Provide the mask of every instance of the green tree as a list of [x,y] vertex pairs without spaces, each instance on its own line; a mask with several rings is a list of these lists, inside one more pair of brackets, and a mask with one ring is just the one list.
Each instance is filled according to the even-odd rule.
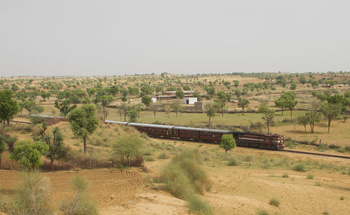
[[233,80],[234,86],[237,88],[239,85],[239,81],[237,80]]
[[146,105],[147,106],[149,106],[152,102],[152,98],[146,95],[142,97],[142,103]]
[[310,111],[305,114],[305,115],[307,119],[307,121],[310,125],[311,133],[315,133],[314,132],[315,123],[320,121],[320,114],[316,111]]
[[156,112],[160,111],[161,109],[160,105],[155,103],[153,103],[149,105],[150,110],[153,112],[154,116],[155,119],[156,117]]
[[68,116],[68,121],[70,122],[72,130],[76,136],[83,138],[84,146],[84,153],[86,153],[86,143],[87,137],[88,135],[93,133],[97,128],[99,123],[99,119],[96,114],[96,106],[93,104],[84,104],[82,107],[74,109]]
[[28,170],[34,170],[39,167],[42,163],[41,156],[43,154],[48,150],[49,146],[42,142],[38,141],[37,141],[33,143],[29,140],[24,140],[17,142],[14,148],[14,151],[10,154],[9,158],[18,161],[19,164],[24,168]]
[[127,114],[129,117],[129,122],[136,122],[137,120],[138,115],[139,113],[138,109],[136,105],[133,106],[132,105],[129,109],[128,107]]
[[303,125],[305,130],[305,134],[306,132],[306,127],[309,122],[309,121],[306,115],[302,115],[304,116],[298,116],[297,119],[298,123]]
[[193,97],[196,97],[198,101],[201,101],[202,99],[200,92],[197,91],[193,93]]
[[120,115],[120,121],[123,114],[124,117],[124,121],[126,121],[126,118],[128,114],[128,110],[129,108],[127,104],[126,103],[122,103],[122,104],[118,106],[118,112]]
[[0,91],[0,120],[2,120],[5,125],[5,120],[9,126],[9,124],[11,119],[19,112],[19,108],[16,100],[14,100],[14,95],[12,91],[10,90],[2,90],[4,91]]
[[300,76],[299,78],[299,82],[304,85],[307,81],[305,77],[306,76]]
[[[281,98],[280,102],[283,102],[284,107],[288,108],[290,110],[291,116],[291,120],[292,118],[292,114],[293,110],[298,103],[298,101],[296,99],[296,94],[294,92],[288,91],[290,92],[285,92],[285,93],[281,95],[280,100]],[[276,102],[275,103],[276,105]]]
[[113,147],[114,153],[120,160],[123,164],[130,166],[131,162],[132,159],[137,157],[141,155],[141,150],[143,143],[142,139],[140,137],[136,136],[126,136],[118,139]]
[[223,134],[221,140],[220,145],[225,151],[227,154],[227,151],[234,149],[236,147],[236,143],[234,138],[233,138],[232,134]]
[[242,108],[242,115],[244,115],[244,109],[248,107],[249,103],[250,103],[248,99],[243,98],[239,98],[238,101],[238,106]]
[[211,118],[214,117],[215,117],[216,109],[216,108],[215,104],[211,103],[209,103],[205,105],[205,111],[207,115],[209,118],[209,126],[211,126]]
[[328,134],[330,131],[331,121],[337,118],[337,117],[341,112],[342,105],[341,104],[337,104],[323,103],[320,107],[320,112],[325,116],[328,121]]
[[59,128],[57,127],[56,126],[52,132],[53,135],[46,135],[43,139],[45,143],[49,146],[48,150],[46,154],[47,157],[50,158],[50,162],[51,170],[53,167],[53,163],[55,159],[58,159],[64,156],[63,141],[63,136]]
[[65,117],[67,116],[69,112],[70,112],[78,106],[75,104],[71,106],[71,101],[68,99],[66,99],[62,101],[58,100],[55,101],[55,107],[59,109],[60,113]]
[[214,101],[216,102],[215,103],[217,107],[217,109],[222,113],[222,117],[223,116],[226,104],[230,101],[232,96],[231,94],[227,94],[222,91],[219,91],[217,94],[218,99]]
[[178,116],[178,112],[179,114],[183,109],[183,105],[182,107],[181,101],[177,100],[175,101],[170,105],[173,111],[176,112],[176,116]]
[[175,94],[177,98],[183,99],[184,96],[184,92],[180,89],[178,89]]
[[113,96],[109,95],[105,95],[100,98],[101,100],[101,104],[103,108],[103,120],[105,121],[107,117],[107,111],[106,109],[109,104],[114,100]]
[[268,130],[267,132],[269,133],[270,129],[269,131],[271,125],[275,122],[273,121],[275,116],[275,114],[274,110],[271,110],[269,109],[264,112],[264,116],[261,118],[264,120]]
[[290,88],[291,90],[295,90],[297,88],[297,84],[294,80],[293,82],[292,80]]

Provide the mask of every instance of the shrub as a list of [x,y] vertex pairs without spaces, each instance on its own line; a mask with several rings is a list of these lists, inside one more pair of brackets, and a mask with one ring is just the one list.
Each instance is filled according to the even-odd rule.
[[273,198],[272,198],[269,203],[271,205],[275,205],[273,206],[279,207],[280,203],[277,199]]
[[289,175],[286,173],[282,175],[282,178],[289,178]]
[[169,157],[169,155],[165,153],[161,153],[157,158],[158,159],[168,159]]
[[313,175],[309,174],[307,177],[307,179],[313,179],[315,177]]
[[257,215],[269,215],[268,212],[267,212],[264,210],[258,210]]
[[235,160],[237,159],[231,158],[228,163],[227,165],[230,166],[238,166],[238,162]]
[[50,181],[48,178],[42,176],[37,172],[26,172],[22,174],[22,178],[23,182],[19,187],[17,191],[17,196],[13,203],[10,214],[26,214],[30,215],[45,214],[53,214],[53,208],[50,203],[49,194],[51,186]]
[[341,196],[340,200],[344,200],[346,198],[343,196]]
[[300,164],[296,164],[293,168],[293,170],[301,172],[305,172],[306,170],[305,169],[305,165],[302,163],[298,163]]
[[199,214],[208,215],[214,214],[213,213],[213,211],[211,207],[205,202],[201,200],[201,199],[194,195],[192,195],[188,200],[188,206],[190,210]]
[[89,184],[84,178],[80,176],[77,176],[73,178],[72,177],[71,182],[76,192],[76,193],[75,197],[69,198],[66,199],[61,205],[60,209],[64,214],[71,215],[78,215],[82,214],[87,215],[96,215],[98,214],[98,210],[95,203],[91,198],[88,192],[88,188]]

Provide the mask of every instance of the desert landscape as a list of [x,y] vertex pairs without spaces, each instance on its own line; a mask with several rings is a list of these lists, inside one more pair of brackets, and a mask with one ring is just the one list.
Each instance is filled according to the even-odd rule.
[[[331,73],[327,74],[312,74],[310,80],[330,80],[330,77],[336,77],[337,83],[332,87],[323,88],[300,83],[300,76],[279,75],[290,80],[290,84],[284,87],[277,83],[278,75],[269,75],[270,88],[260,89],[268,78],[233,75],[181,76],[168,74],[162,75],[83,78],[69,77],[48,79],[39,77],[7,78],[3,79],[3,88],[18,86],[16,95],[21,96],[42,88],[41,92],[46,92],[51,95],[44,98],[38,95],[33,99],[18,101],[24,105],[7,126],[6,120],[2,126],[2,135],[7,138],[16,137],[17,142],[25,140],[40,140],[43,130],[46,135],[53,134],[55,128],[62,132],[65,154],[55,159],[50,170],[50,156],[43,156],[40,176],[46,183],[52,211],[64,214],[70,213],[62,209],[64,201],[75,198],[77,191],[72,184],[72,180],[78,176],[87,181],[89,197],[101,214],[347,214],[350,210],[347,203],[349,196],[349,159],[290,153],[279,151],[240,147],[225,152],[218,143],[212,143],[174,139],[163,139],[151,138],[128,126],[113,124],[104,124],[103,120],[124,120],[123,105],[127,105],[126,120],[133,120],[131,112],[135,106],[141,107],[135,122],[218,129],[232,129],[238,131],[268,133],[262,106],[275,111],[269,133],[283,135],[284,139],[285,149],[319,153],[349,157],[347,110],[332,121],[329,134],[327,119],[319,118],[312,134],[308,123],[305,127],[298,119],[312,110],[314,104],[322,105],[315,92],[319,95],[344,95],[343,98],[348,98],[349,86],[346,82],[348,74]],[[162,178],[178,155],[189,150],[195,152],[200,167],[206,175],[208,187],[196,194],[199,208],[193,210],[189,199],[170,192]],[[82,140],[74,131],[72,123],[58,117],[63,114],[56,101],[74,100],[74,93],[85,92],[84,100],[93,102],[98,117],[97,128],[87,137],[87,151],[85,154]],[[5,150],[1,157],[0,184],[1,206],[3,213],[17,214],[9,208],[19,194],[20,185],[27,176],[19,170],[23,168],[19,160],[10,159],[10,147]],[[225,102],[224,113],[218,110],[209,123],[207,109],[195,110],[192,105],[183,104],[178,115],[172,104],[182,101],[178,94],[162,102],[162,92],[166,90],[161,81],[170,77],[171,82],[181,83],[174,89],[190,89],[201,94],[200,100],[214,103],[218,103],[220,91],[230,94],[230,100]],[[138,137],[143,144],[129,165],[121,160],[117,153],[116,144],[121,141],[133,143],[129,137]],[[290,110],[281,111],[274,102],[290,87],[291,83],[298,81],[298,87],[290,92],[295,93],[297,102],[291,119]],[[132,95],[132,90],[148,80],[152,83],[150,88],[160,88],[160,93],[150,93],[160,100],[148,105],[144,103],[144,96]],[[100,102],[104,95],[113,95],[107,92],[115,82],[119,93],[105,106]],[[224,86],[216,85],[213,98],[208,97],[206,84],[219,82],[226,80],[231,84]],[[244,115],[237,102],[242,96],[250,101]],[[62,84],[61,90],[55,91],[47,89],[48,83],[52,86]],[[88,96],[88,92],[100,84],[96,91],[105,93]],[[249,86],[255,86],[243,95],[236,94],[237,90],[243,91]],[[78,109],[86,105],[74,101],[70,106],[77,104]],[[28,100],[38,107],[28,109]],[[44,116],[52,116],[55,121],[47,121]],[[127,95],[123,94],[123,88],[129,89]],[[236,86],[228,87],[236,82],[240,83]],[[80,83],[78,87],[74,87],[75,83]],[[165,111],[170,106],[170,112]],[[125,96],[127,101],[122,101]]]

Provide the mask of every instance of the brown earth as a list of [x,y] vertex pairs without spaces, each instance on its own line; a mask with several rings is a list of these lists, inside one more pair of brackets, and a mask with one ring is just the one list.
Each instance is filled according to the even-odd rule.
[[[226,166],[224,161],[217,159],[210,159],[203,163],[205,170],[212,180],[212,189],[204,194],[202,198],[207,201],[217,214],[255,214],[262,209],[270,214],[321,214],[326,212],[330,214],[350,214],[350,176],[331,169],[306,169],[306,172],[297,172],[287,168],[275,167],[266,169],[256,166],[251,166],[247,163],[243,163],[238,166]],[[148,179],[154,175],[158,174],[160,170],[169,160],[157,160],[145,163],[150,173],[144,172],[137,168],[133,168],[125,170],[115,169],[107,169],[72,171],[64,171],[42,174],[51,179],[52,193],[52,201],[57,203],[70,196],[74,195],[69,179],[76,175],[81,175],[90,182],[90,191],[93,198],[97,201],[101,214],[189,214],[185,201],[173,197],[169,194],[158,189],[159,185],[150,183]],[[255,157],[260,156],[276,160],[285,158],[297,161],[307,161],[311,163],[323,162],[338,166],[350,167],[350,161],[336,158],[327,158],[304,155],[297,155],[274,151],[264,151],[255,149],[237,148],[229,154],[234,155],[251,155]],[[0,170],[0,198],[15,196],[15,189],[21,180],[20,173],[16,171]],[[216,144],[202,144],[191,142],[183,142],[188,147],[200,147],[200,151],[215,151],[220,150]],[[273,197],[280,202],[279,208],[268,203]],[[314,179],[307,179],[307,175],[312,175]],[[180,144],[173,141],[167,141],[173,144]],[[163,140],[154,140],[160,142]]]

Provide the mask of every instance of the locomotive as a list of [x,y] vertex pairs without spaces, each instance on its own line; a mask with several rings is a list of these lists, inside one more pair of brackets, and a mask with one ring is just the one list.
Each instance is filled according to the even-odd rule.
[[232,134],[238,146],[269,149],[276,150],[284,150],[284,139],[282,135],[274,134],[268,134],[245,132],[239,132],[227,130],[205,129],[201,128],[185,127],[177,126],[161,125],[138,123],[130,123],[126,122],[105,120],[105,124],[116,124],[134,127],[139,131],[145,133],[151,137],[167,138],[185,140],[199,141],[208,142],[219,143],[223,134]]

